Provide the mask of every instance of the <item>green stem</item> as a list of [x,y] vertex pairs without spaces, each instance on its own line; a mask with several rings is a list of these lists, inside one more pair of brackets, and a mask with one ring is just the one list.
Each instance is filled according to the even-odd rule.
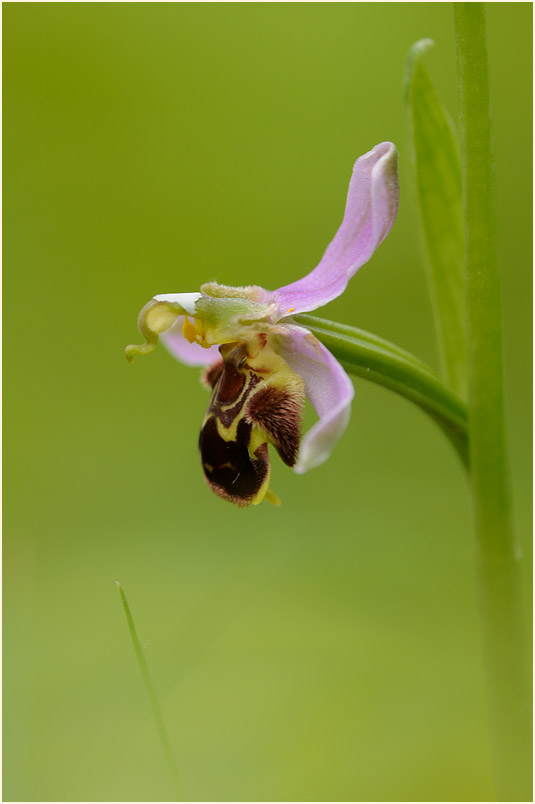
[[529,700],[524,651],[523,617],[519,571],[519,552],[515,543],[511,518],[511,506],[505,432],[501,293],[497,252],[493,178],[493,153],[486,35],[485,4],[475,3],[454,3],[460,111],[460,126],[463,181],[468,358],[468,404],[470,427],[470,473],[475,529],[475,551],[484,654],[487,670],[498,793],[501,800],[531,800]]
[[134,648],[146,689],[161,744],[169,769],[175,789],[177,800],[180,800],[180,784],[173,752],[162,714],[157,695],[149,670],[142,646],[139,639],[128,603],[122,586],[117,579],[116,584],[119,590]]
[[325,346],[337,357],[348,372],[362,378],[379,384],[394,391],[415,403],[436,421],[451,441],[465,464],[467,463],[468,445],[467,415],[465,405],[440,379],[429,367],[407,352],[379,337],[355,328],[307,315],[297,315],[294,320],[312,331]]

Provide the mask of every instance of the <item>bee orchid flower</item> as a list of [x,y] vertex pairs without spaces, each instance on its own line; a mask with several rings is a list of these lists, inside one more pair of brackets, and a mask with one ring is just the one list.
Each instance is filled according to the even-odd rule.
[[[359,158],[354,165],[342,224],[317,267],[303,278],[272,292],[258,286],[230,287],[213,282],[202,285],[199,292],[155,295],[142,309],[137,323],[146,343],[125,348],[128,360],[153,350],[160,339],[171,354],[186,365],[204,367],[203,381],[213,392],[201,429],[199,444],[203,469],[207,482],[217,495],[242,507],[261,502],[264,497],[276,503],[277,499],[269,490],[270,468],[268,445],[273,445],[284,462],[301,474],[325,461],[347,426],[354,392],[352,382],[338,361],[309,330],[295,323],[292,316],[319,308],[344,293],[349,280],[370,257],[390,231],[398,210],[397,150],[391,142],[383,142]],[[301,441],[301,421],[305,398],[310,401],[319,418]]]

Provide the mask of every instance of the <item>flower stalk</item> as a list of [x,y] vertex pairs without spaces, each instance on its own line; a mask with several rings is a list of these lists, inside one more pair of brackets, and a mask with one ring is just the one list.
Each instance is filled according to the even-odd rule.
[[470,477],[475,533],[475,555],[484,656],[488,679],[498,795],[501,800],[530,800],[530,705],[525,662],[523,610],[520,588],[519,553],[512,526],[510,486],[505,433],[501,291],[496,240],[492,136],[486,34],[485,5],[481,3],[454,3],[459,95],[465,253],[467,327],[468,407],[470,427]]

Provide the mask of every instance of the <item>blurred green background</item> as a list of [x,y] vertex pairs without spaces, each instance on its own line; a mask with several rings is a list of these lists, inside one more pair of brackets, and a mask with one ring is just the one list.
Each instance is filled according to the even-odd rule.
[[[33,3],[4,5],[4,479],[4,800],[171,800],[174,795],[153,723],[114,580],[124,585],[154,678],[182,777],[182,796],[191,800],[482,800],[494,797],[473,573],[470,512],[462,470],[449,444],[422,412],[384,390],[359,381],[348,433],[326,465],[300,477],[274,459],[272,485],[284,502],[240,511],[210,494],[203,480],[195,443],[208,399],[195,371],[178,365],[163,349],[129,367],[122,348],[136,339],[138,310],[154,293],[196,290],[204,280],[277,287],[302,276],[317,263],[340,222],[353,160],[378,142],[390,138],[400,147],[401,206],[395,228],[378,252],[323,314],[385,336],[437,366],[436,349],[410,181],[402,84],[406,53],[414,40],[430,36],[437,43],[426,64],[453,117],[457,117],[452,12],[449,4],[232,4]],[[530,565],[531,421],[531,4],[497,3],[488,6],[505,321],[508,417],[517,527]]]

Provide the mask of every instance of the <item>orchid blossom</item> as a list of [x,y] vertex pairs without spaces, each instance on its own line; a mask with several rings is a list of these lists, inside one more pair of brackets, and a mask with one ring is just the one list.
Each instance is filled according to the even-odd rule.
[[[393,226],[398,206],[397,150],[391,142],[383,142],[359,158],[354,165],[342,224],[318,266],[302,279],[271,292],[258,286],[232,287],[211,283],[202,285],[199,292],[156,295],[140,312],[138,326],[147,343],[126,348],[127,359],[152,351],[160,339],[175,358],[191,366],[204,366],[203,381],[212,391],[211,401],[202,425],[199,444],[205,478],[215,494],[240,506],[260,503],[264,497],[277,503],[275,495],[269,490],[270,467],[268,444],[273,445],[284,462],[301,474],[325,461],[347,426],[354,392],[352,382],[338,361],[310,331],[294,322],[292,315],[313,311],[341,295],[358,269],[367,262]],[[301,440],[301,420],[305,397],[309,400],[320,419]]]

